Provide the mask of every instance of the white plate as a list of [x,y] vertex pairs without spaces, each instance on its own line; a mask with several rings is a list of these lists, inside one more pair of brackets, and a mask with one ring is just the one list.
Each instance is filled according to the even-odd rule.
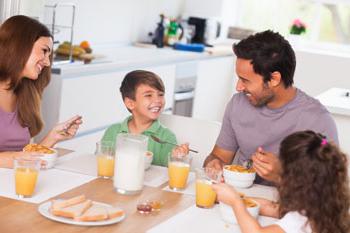
[[[92,221],[90,222],[76,221],[72,219],[63,217],[56,216],[51,214],[49,210],[51,206],[51,200],[40,205],[38,208],[39,213],[45,217],[52,220],[68,224],[84,226],[97,226],[108,225],[120,222],[121,221],[125,218],[125,212],[123,216],[111,219],[109,219],[102,221]],[[92,202],[94,203],[107,206],[111,206],[109,205],[104,203],[98,202]]]

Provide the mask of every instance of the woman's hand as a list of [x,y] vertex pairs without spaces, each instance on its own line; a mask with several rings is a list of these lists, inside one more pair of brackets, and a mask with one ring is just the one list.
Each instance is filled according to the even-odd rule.
[[241,201],[241,198],[239,193],[232,187],[227,184],[223,183],[218,183],[220,184],[212,184],[212,187],[215,192],[216,192],[218,201],[222,202],[231,206],[238,202],[236,201]]
[[70,139],[74,137],[78,129],[80,124],[82,124],[82,117],[78,115],[77,115],[62,123],[57,124],[48,134],[43,140],[40,144],[49,147],[53,147],[57,142]]
[[172,151],[172,156],[177,157],[181,157],[185,156],[189,154],[189,145],[190,144],[186,143],[175,147]]

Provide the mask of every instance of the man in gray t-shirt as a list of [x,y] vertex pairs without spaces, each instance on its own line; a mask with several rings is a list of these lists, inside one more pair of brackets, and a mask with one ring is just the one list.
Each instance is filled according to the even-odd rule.
[[238,78],[236,88],[239,93],[234,95],[227,105],[221,130],[215,146],[212,152],[206,159],[204,165],[208,167],[222,168],[223,165],[232,163],[234,157],[238,155],[237,162],[242,164],[251,159],[258,176],[256,182],[266,184],[270,182],[278,182],[280,169],[278,156],[279,145],[283,138],[294,132],[308,129],[325,135],[328,139],[338,143],[336,126],[328,111],[316,100],[293,86],[293,77],[296,65],[294,52],[288,42],[280,35],[271,31],[265,31],[251,36],[234,45],[234,51],[237,57],[236,64],[236,71]]

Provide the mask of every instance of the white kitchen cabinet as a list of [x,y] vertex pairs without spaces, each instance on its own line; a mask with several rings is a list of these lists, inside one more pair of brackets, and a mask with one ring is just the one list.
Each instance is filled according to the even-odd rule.
[[208,120],[221,121],[224,113],[225,107],[235,90],[234,58],[231,56],[224,57],[219,57],[211,59],[203,60],[198,62],[198,68],[197,81],[194,100],[193,113],[193,117],[195,118]]

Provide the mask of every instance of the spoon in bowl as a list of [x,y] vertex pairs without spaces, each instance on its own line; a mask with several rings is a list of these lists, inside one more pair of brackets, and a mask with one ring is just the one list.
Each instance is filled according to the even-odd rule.
[[244,168],[248,169],[252,168],[253,164],[253,163],[252,159],[247,159],[249,160],[244,161],[242,165],[244,166],[242,167],[246,167]]

